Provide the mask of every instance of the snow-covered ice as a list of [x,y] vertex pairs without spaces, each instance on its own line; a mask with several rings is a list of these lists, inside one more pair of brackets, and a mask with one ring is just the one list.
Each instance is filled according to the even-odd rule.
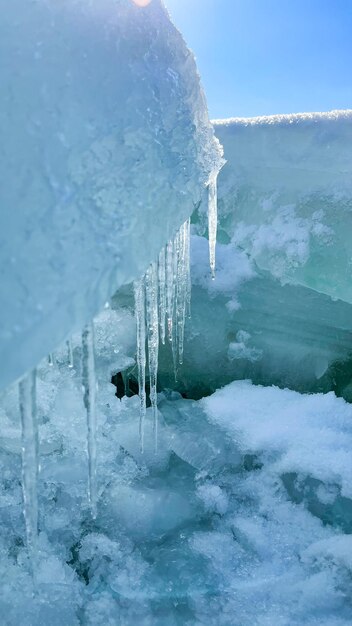
[[350,275],[352,215],[352,110],[310,113],[250,118],[238,118],[215,121],[216,133],[224,147],[224,153],[227,163],[218,177],[219,223],[219,235],[228,237],[242,249],[246,250],[259,266],[285,282],[303,285],[333,297],[352,303]]
[[[232,625],[262,624],[348,626],[351,615],[351,572],[350,543],[352,497],[351,486],[352,406],[331,393],[308,395],[272,387],[255,386],[249,381],[236,381],[199,402],[184,399],[174,391],[159,394],[159,447],[155,455],[152,408],[146,410],[144,455],[139,447],[139,397],[119,399],[105,374],[109,330],[121,313],[109,309],[96,327],[96,357],[99,387],[97,393],[97,486],[99,495],[96,520],[92,522],[87,495],[85,411],[81,393],[80,342],[73,337],[74,369],[67,366],[66,344],[56,353],[53,367],[45,359],[38,369],[38,417],[40,441],[39,524],[38,553],[34,593],[25,541],[19,473],[20,431],[15,386],[2,395],[2,427],[0,450],[1,581],[0,610],[10,624],[37,626],[41,623],[98,625],[109,623]],[[127,365],[135,350],[127,342],[119,358]]]
[[221,152],[209,119],[193,56],[173,24],[160,0],[155,0],[142,10],[129,0],[64,0],[60,2],[16,0],[0,0],[0,83],[0,140],[1,144],[0,229],[0,356],[7,366],[0,369],[0,388],[26,373],[75,331],[81,330],[103,307],[118,287],[140,277],[199,202],[209,176],[221,163]]

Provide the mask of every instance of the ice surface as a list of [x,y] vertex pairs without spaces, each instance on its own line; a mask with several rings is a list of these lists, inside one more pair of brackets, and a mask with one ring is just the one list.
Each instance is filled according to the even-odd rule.
[[215,122],[216,133],[224,147],[224,155],[227,161],[218,178],[219,236],[225,243],[230,239],[238,246],[247,252],[260,268],[268,270],[282,281],[303,285],[352,304],[352,291],[350,275],[352,213],[352,110],[326,113],[309,113],[246,119],[230,119]]
[[158,0],[141,9],[129,0],[84,0],[56,2],[17,0],[1,0],[0,45],[1,68],[0,135],[1,146],[0,165],[2,180],[0,195],[0,294],[1,310],[0,356],[6,367],[1,367],[0,386],[4,386],[27,371],[94,316],[119,286],[140,277],[199,202],[203,188],[220,159],[220,150],[214,138],[193,57]]
[[[248,381],[235,382],[200,402],[186,400],[174,391],[159,394],[159,445],[157,455],[154,451],[152,409],[146,411],[144,455],[140,453],[138,429],[139,397],[117,399],[105,376],[109,329],[119,328],[121,312],[107,309],[96,323],[97,419],[97,468],[99,476],[99,496],[96,520],[92,523],[86,497],[85,410],[81,395],[80,338],[73,336],[74,368],[68,368],[66,344],[56,351],[56,360],[50,368],[45,358],[38,369],[38,417],[42,466],[39,482],[40,532],[38,540],[37,593],[33,595],[33,583],[26,554],[21,491],[18,480],[20,460],[20,430],[17,389],[14,385],[1,395],[0,477],[1,573],[0,616],[5,616],[9,625],[38,626],[43,623],[95,626],[119,621],[127,625],[207,624],[211,626],[279,624],[287,626],[348,626],[351,613],[351,576],[350,541],[338,520],[323,520],[313,511],[307,498],[297,505],[283,479],[299,470],[296,480],[316,479],[324,487],[317,493],[326,504],[343,496],[351,503],[351,482],[352,407],[332,394],[303,395],[279,388],[254,386]],[[129,363],[133,349],[127,340],[119,356],[120,363]]]

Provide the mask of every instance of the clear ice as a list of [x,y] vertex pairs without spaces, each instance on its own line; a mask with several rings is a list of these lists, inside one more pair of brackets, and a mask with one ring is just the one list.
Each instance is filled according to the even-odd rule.
[[172,342],[173,324],[174,298],[174,245],[173,241],[168,241],[166,248],[166,303],[167,325],[167,329],[168,339],[170,343]]
[[92,517],[95,518],[97,511],[97,488],[96,465],[97,460],[96,441],[96,385],[95,372],[94,349],[94,331],[93,324],[89,324],[84,329],[82,335],[82,377],[83,397],[87,420],[87,442],[88,464],[88,496]]
[[73,368],[74,363],[73,362],[73,352],[72,343],[71,339],[70,339],[66,341],[67,350],[68,366],[69,368]]
[[158,271],[159,293],[159,314],[160,336],[161,343],[164,345],[166,336],[166,251],[163,247],[159,255],[158,264]]
[[178,244],[177,276],[176,283],[176,317],[178,360],[179,364],[183,364],[184,330],[186,313],[190,308],[190,256],[189,252],[190,248],[190,220],[187,220],[182,226],[177,236]]
[[184,331],[186,317],[190,314],[191,287],[190,270],[190,218],[181,225],[174,238],[169,241],[159,254],[158,262],[150,265],[145,275],[141,280],[134,283],[135,312],[137,327],[137,361],[140,404],[140,439],[142,452],[144,447],[144,426],[146,411],[145,376],[146,357],[145,344],[147,336],[150,388],[150,398],[153,414],[155,448],[157,451],[158,433],[157,382],[159,345],[165,343],[166,335],[171,348],[175,376],[177,380],[177,368],[183,363]]
[[352,192],[352,110],[321,113],[308,113],[270,116],[244,119],[238,118],[214,122],[215,131],[225,151],[226,163],[218,176],[219,231],[254,260],[257,267],[285,283],[304,286],[337,299],[352,303],[352,283],[350,279]]
[[137,358],[138,380],[138,384],[140,404],[139,432],[140,448],[142,453],[144,450],[144,427],[146,411],[145,368],[146,370],[146,334],[145,301],[145,279],[144,276],[141,280],[135,281],[134,286],[135,311],[137,334]]
[[218,219],[217,204],[217,185],[218,169],[210,175],[208,186],[208,221],[209,253],[210,267],[213,280],[215,278],[216,258],[217,221]]
[[38,499],[37,490],[39,467],[39,448],[37,418],[36,399],[36,370],[33,370],[22,379],[19,384],[19,400],[22,435],[22,485],[24,505],[24,512],[28,550],[32,559],[32,567],[37,545],[38,529]]
[[148,361],[149,366],[150,398],[153,415],[153,425],[155,448],[157,451],[158,433],[158,420],[157,397],[158,351],[159,353],[159,328],[158,305],[158,272],[156,263],[152,263],[149,267],[146,273],[145,283],[146,289],[146,305],[147,327]]

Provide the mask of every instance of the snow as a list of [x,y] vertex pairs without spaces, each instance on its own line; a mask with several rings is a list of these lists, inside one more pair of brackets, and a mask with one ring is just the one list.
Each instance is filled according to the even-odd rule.
[[0,354],[7,367],[1,369],[0,384],[2,388],[25,373],[75,331],[80,331],[103,307],[118,287],[140,277],[157,257],[160,250],[188,217],[199,200],[211,173],[221,164],[220,148],[214,137],[194,60],[159,0],[142,9],[127,0],[84,0],[55,2],[18,0],[1,0],[0,45],[1,69],[0,135],[1,141],[0,169],[2,173],[0,229],[0,303]]
[[[96,395],[97,453],[97,519],[92,523],[87,494],[86,415],[81,389],[80,336],[72,337],[74,367],[70,369],[66,344],[56,351],[52,367],[45,358],[38,368],[38,392],[37,411],[40,439],[39,526],[36,591],[35,595],[26,549],[20,484],[20,426],[16,385],[1,395],[2,429],[0,443],[1,615],[6,615],[9,624],[32,626],[42,623],[91,625],[113,623],[162,625],[179,623],[220,625],[281,624],[288,626],[348,626],[351,614],[349,536],[343,533],[343,524],[350,524],[348,504],[352,502],[351,481],[352,407],[331,393],[307,395],[273,387],[259,387],[247,381],[236,381],[198,402],[184,399],[176,392],[166,391],[158,396],[159,423],[158,452],[154,451],[153,410],[146,409],[144,455],[139,446],[139,396],[119,400],[107,378],[110,329],[121,346],[118,363],[127,368],[136,350],[131,339],[135,331],[134,319],[126,309],[105,309],[95,324],[98,389]],[[339,513],[331,520],[326,514],[340,506]],[[285,479],[296,474],[294,487]],[[302,498],[298,503],[294,494],[301,488]]]
[[327,394],[313,394],[303,395],[290,390],[271,387],[254,386],[250,381],[236,381],[202,401],[202,405],[211,419],[224,428],[241,443],[242,452],[272,459],[272,469],[279,474],[294,472],[308,475],[325,483],[332,482],[338,486],[343,496],[352,498],[352,461],[350,451],[352,443],[352,406],[331,392]]

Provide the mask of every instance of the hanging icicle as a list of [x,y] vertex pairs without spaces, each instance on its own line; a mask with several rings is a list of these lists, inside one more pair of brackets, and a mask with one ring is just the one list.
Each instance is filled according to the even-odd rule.
[[96,403],[95,399],[96,393],[95,367],[94,358],[94,333],[93,324],[89,324],[85,328],[82,334],[82,383],[84,395],[83,397],[87,418],[87,441],[88,463],[88,497],[92,516],[95,520],[97,509],[97,491],[96,468]]
[[145,278],[142,279],[134,283],[135,312],[137,329],[137,357],[138,379],[140,406],[139,433],[140,447],[142,454],[144,450],[144,427],[146,411],[145,371],[146,365],[146,351],[145,347],[146,337],[145,306]]
[[22,484],[24,504],[24,513],[28,550],[32,560],[32,567],[37,547],[38,527],[38,503],[37,488],[39,468],[39,448],[36,403],[36,370],[32,371],[19,382],[19,400],[22,434]]
[[166,307],[167,321],[168,339],[170,343],[172,342],[173,322],[174,300],[174,245],[172,241],[169,241],[166,247]]
[[190,260],[189,255],[189,221],[187,220],[182,226],[179,233],[179,249],[177,273],[177,321],[178,359],[179,364],[183,364],[184,335],[184,331],[186,315],[186,310],[190,308],[190,285],[189,276],[190,272],[189,265]]
[[71,340],[67,340],[66,343],[67,350],[68,366],[69,368],[73,368],[74,363],[73,362],[73,355],[72,342]]
[[178,344],[179,328],[178,324],[179,310],[179,279],[180,277],[179,270],[181,239],[181,233],[179,230],[175,236],[173,243],[174,254],[173,255],[173,273],[172,277],[173,285],[173,298],[174,302],[173,315],[171,349],[172,353],[175,381],[177,383],[178,367]]
[[150,397],[153,414],[155,449],[157,449],[158,413],[157,406],[157,383],[159,339],[163,345],[167,337],[171,346],[175,376],[177,381],[178,367],[183,362],[185,318],[190,315],[191,286],[190,267],[190,218],[181,227],[172,240],[160,252],[157,263],[152,263],[148,269],[146,274],[141,280],[134,283],[135,311],[137,326],[137,358],[140,407],[140,444],[142,452],[144,448],[144,426],[146,411],[145,377],[146,357],[146,338],[147,336],[150,388]]
[[186,315],[190,320],[191,314],[191,277],[190,254],[190,217],[186,223],[186,261],[185,261],[187,277],[186,279],[187,281],[186,304]]
[[209,254],[211,274],[213,279],[215,279],[216,253],[217,224],[217,180],[218,172],[216,172],[211,174],[208,184],[208,225],[209,247]]
[[159,317],[160,335],[160,339],[163,345],[165,344],[166,328],[166,274],[166,251],[163,247],[159,255],[158,264],[158,271],[159,293]]
[[153,426],[155,451],[157,451],[158,441],[158,420],[157,397],[158,352],[159,348],[158,300],[158,275],[156,263],[152,263],[149,267],[146,274],[146,302],[147,324],[148,361],[149,365],[150,394],[150,398],[153,415]]

